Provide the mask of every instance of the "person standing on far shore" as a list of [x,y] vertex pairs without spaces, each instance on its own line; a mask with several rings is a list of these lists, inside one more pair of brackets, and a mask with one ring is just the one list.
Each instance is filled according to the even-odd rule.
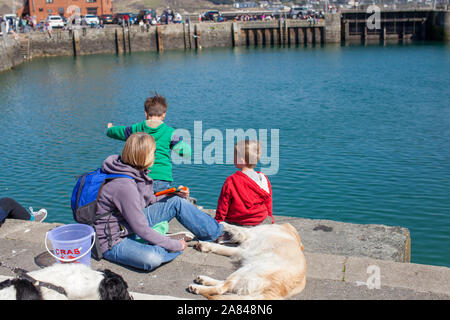
[[50,23],[48,22],[46,22],[45,26],[46,26],[48,33],[51,39],[52,35],[52,27]]

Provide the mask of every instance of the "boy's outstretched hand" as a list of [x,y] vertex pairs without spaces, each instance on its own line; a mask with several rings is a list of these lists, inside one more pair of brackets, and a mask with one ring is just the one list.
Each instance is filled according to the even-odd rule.
[[112,123],[108,123],[107,126],[108,129],[114,125]]

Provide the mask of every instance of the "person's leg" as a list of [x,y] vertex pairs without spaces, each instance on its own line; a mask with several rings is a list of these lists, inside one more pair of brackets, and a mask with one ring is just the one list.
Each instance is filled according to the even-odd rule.
[[29,212],[15,200],[11,198],[4,198],[0,199],[0,206],[4,211],[6,214],[6,218],[25,220],[30,220],[31,216]]
[[147,218],[150,227],[162,221],[169,221],[175,217],[183,226],[194,234],[199,240],[210,241],[217,239],[222,233],[223,225],[218,224],[216,220],[184,199],[178,196],[169,196],[151,205],[143,210],[143,211]]
[[47,216],[47,209],[41,209],[37,212],[33,212],[32,207],[29,208],[30,212],[29,212],[22,206],[18,202],[11,198],[2,198],[0,201],[1,212],[0,213],[0,218],[4,220],[6,218],[24,220],[28,220],[38,222],[44,221]]
[[130,238],[126,238],[114,246],[103,254],[104,258],[110,261],[143,270],[150,271],[158,267],[162,264],[170,261],[182,253],[182,251],[174,252],[169,252],[162,247],[141,243]]

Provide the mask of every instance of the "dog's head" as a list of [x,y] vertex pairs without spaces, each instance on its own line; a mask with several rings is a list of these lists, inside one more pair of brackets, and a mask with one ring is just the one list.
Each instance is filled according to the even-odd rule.
[[104,275],[104,279],[100,282],[99,289],[100,296],[101,300],[131,300],[132,298],[127,290],[128,286],[124,279],[119,275],[107,269],[101,271]]

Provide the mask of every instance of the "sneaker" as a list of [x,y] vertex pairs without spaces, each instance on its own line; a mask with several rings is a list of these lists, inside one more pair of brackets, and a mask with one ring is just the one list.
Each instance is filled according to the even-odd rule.
[[39,222],[40,222],[44,221],[47,216],[47,210],[43,208],[38,211],[39,212],[34,212],[32,207],[29,207],[30,213],[32,217],[32,221]]
[[184,231],[175,233],[171,234],[168,234],[167,237],[168,237],[175,240],[184,240],[185,242],[189,242],[193,240],[195,237],[192,233]]

